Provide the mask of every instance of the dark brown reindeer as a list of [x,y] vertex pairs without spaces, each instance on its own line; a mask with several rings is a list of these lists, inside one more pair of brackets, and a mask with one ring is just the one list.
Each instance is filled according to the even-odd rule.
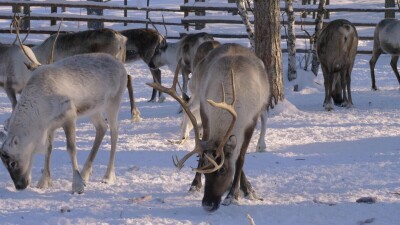
[[[110,29],[104,28],[105,29],[89,30],[79,32],[60,34],[57,37],[56,33],[48,38],[39,45],[31,47],[39,62],[43,64],[48,64],[51,60],[55,62],[66,57],[86,53],[92,53],[101,52],[110,54],[124,63],[126,59],[126,44],[127,38],[118,32]],[[137,108],[134,101],[132,84],[132,80],[130,76],[128,76],[128,82],[127,86],[130,98],[132,119],[136,121],[140,120],[140,113]]]
[[324,78],[325,94],[324,104],[323,105],[328,112],[333,109],[331,98],[333,98],[335,104],[344,107],[352,107],[353,105],[351,94],[351,74],[357,52],[358,40],[358,35],[353,23],[343,19],[339,19],[330,22],[320,33],[317,40],[317,53],[322,69]]
[[188,158],[197,153],[204,159],[202,166],[194,171],[205,174],[205,188],[202,203],[204,209],[208,211],[218,210],[222,195],[229,189],[229,193],[222,204],[227,205],[231,204],[233,200],[238,200],[239,184],[247,189],[248,193],[255,194],[250,184],[242,171],[246,152],[257,122],[258,118],[269,105],[271,97],[270,84],[263,62],[248,49],[236,44],[225,44],[213,50],[199,63],[198,67],[202,72],[199,88],[200,114],[203,126],[203,136],[201,141],[195,116],[191,113],[188,105],[178,95],[175,89],[179,70],[179,63],[176,71],[172,88],[166,88],[157,83],[150,84],[151,86],[171,95],[180,103],[192,122],[194,128],[196,145],[194,150],[175,163],[178,168],[182,168],[184,163]]
[[[165,45],[166,41],[164,37],[156,30],[152,29],[139,29],[131,29],[120,31],[121,34],[127,37],[126,48],[126,61],[135,61],[141,59],[148,65],[150,61],[154,54],[157,47]],[[161,82],[161,73],[160,69],[156,68],[157,69],[150,69],[154,82]],[[155,102],[157,95],[157,90],[153,89],[152,95],[149,102]],[[160,91],[158,102],[162,102],[165,100],[165,96]]]
[[386,53],[391,55],[391,60],[390,64],[400,85],[400,77],[399,73],[397,69],[397,64],[400,54],[400,41],[399,37],[400,31],[400,21],[396,19],[390,19],[384,19],[380,21],[377,25],[375,29],[374,36],[374,42],[372,56],[369,63],[370,65],[371,76],[372,86],[372,90],[377,90],[375,79],[375,75],[374,70],[376,63],[379,57],[382,53]]

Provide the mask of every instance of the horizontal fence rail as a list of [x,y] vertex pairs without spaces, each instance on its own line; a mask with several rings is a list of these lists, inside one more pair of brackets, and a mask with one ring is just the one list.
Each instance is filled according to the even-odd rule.
[[[142,7],[122,5],[109,2],[73,1],[24,1],[0,0],[0,6],[19,7],[61,7],[87,9],[87,8],[96,9],[124,11],[138,11],[147,13],[152,12],[159,12],[182,13],[180,22],[172,21],[151,20],[151,23],[158,25],[191,27],[200,24],[226,24],[239,25],[243,23],[239,15],[231,15],[232,12],[237,11],[236,3],[216,3],[192,2],[183,4],[176,8],[164,8],[148,6]],[[56,13],[46,14],[32,13],[28,16],[29,20],[74,21],[86,22],[92,21],[131,24],[150,24],[150,20],[144,18],[104,15],[106,16],[67,14]],[[342,12],[367,13],[372,12],[376,13],[393,12],[399,12],[399,9],[394,7],[390,8],[368,6],[365,8],[348,8],[344,5],[326,5],[326,12]],[[309,40],[309,36],[300,31],[299,27],[308,27],[315,26],[315,21],[307,18],[303,19],[296,19],[295,24],[298,28],[296,32],[296,39]],[[236,38],[245,39],[249,37],[243,28],[243,32],[235,33],[220,33],[212,31],[209,33],[216,38]],[[50,27],[35,27],[30,29],[29,32],[35,34],[51,34],[57,32],[56,26]],[[294,12],[301,13],[314,13],[318,11],[318,5],[303,5],[294,7]],[[369,22],[352,22],[356,27],[369,28],[374,28],[377,23]],[[372,32],[369,36],[363,35],[358,36],[360,41],[373,41]],[[11,20],[14,14],[1,12],[0,19],[7,19]],[[198,11],[215,12],[205,16],[198,16],[193,13]],[[10,27],[0,27],[0,33],[10,33]],[[177,36],[168,36],[167,38],[177,39],[186,34],[182,32]],[[77,30],[66,27],[60,32],[72,32]],[[372,50],[359,50],[358,53],[363,54],[370,54]],[[216,11],[229,12],[229,15],[216,15]],[[297,52],[310,52],[306,49],[297,49]],[[281,12],[285,12],[286,8],[281,4]],[[287,25],[287,20],[282,20],[281,25]],[[287,37],[284,32],[281,39],[285,40]],[[328,24],[330,19],[325,19],[323,23]],[[254,18],[250,17],[250,22],[254,24]],[[27,33],[29,29],[25,29],[20,33]],[[23,16],[24,14],[18,14]]]

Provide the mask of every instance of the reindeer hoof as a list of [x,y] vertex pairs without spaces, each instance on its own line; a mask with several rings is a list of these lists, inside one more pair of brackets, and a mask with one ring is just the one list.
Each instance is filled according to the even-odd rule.
[[86,185],[82,177],[78,170],[74,171],[73,178],[72,189],[72,193],[82,194],[84,192],[84,188]]
[[195,194],[193,193],[199,193],[201,190],[201,186],[192,185],[189,190],[188,192],[191,193]]
[[84,166],[84,167],[81,172],[81,175],[84,182],[88,182],[89,180],[89,178],[92,174],[92,167],[90,167]]
[[163,103],[165,100],[166,99],[165,96],[164,97],[163,95],[159,97],[158,103]]
[[263,201],[264,199],[258,196],[255,191],[250,192],[247,196],[246,194],[245,198],[251,200],[256,200]]
[[105,174],[102,180],[103,183],[110,184],[114,184],[116,182],[116,178],[115,173],[108,173],[106,174]]
[[40,189],[44,189],[48,188],[52,186],[52,180],[49,178],[44,178],[42,177],[39,181],[36,187]]
[[266,147],[265,143],[263,144],[258,143],[256,147],[256,152],[266,152],[267,150],[266,151]]
[[133,115],[131,120],[134,122],[139,122],[143,119],[139,116],[141,115],[135,115],[137,114]]

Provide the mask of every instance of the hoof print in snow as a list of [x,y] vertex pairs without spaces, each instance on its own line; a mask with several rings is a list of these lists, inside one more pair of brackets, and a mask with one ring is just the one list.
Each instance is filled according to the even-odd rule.
[[372,204],[377,202],[377,198],[375,197],[362,197],[356,200],[357,203],[363,203]]
[[71,212],[71,209],[67,206],[63,206],[62,208],[61,206],[60,212],[63,213]]
[[370,218],[368,219],[367,219],[363,221],[358,222],[358,225],[361,225],[370,224],[374,222],[375,218]]

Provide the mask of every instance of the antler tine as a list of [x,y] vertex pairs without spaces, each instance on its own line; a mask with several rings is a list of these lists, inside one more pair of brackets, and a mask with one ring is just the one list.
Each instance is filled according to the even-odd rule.
[[146,84],[160,91],[168,94],[176,100],[178,101],[178,102],[182,107],[184,111],[185,111],[193,125],[194,129],[195,137],[195,146],[194,150],[193,150],[187,154],[180,160],[179,161],[177,157],[173,158],[173,161],[174,165],[180,169],[183,167],[185,161],[189,158],[194,154],[196,153],[201,154],[202,152],[202,148],[200,142],[200,133],[197,125],[197,121],[195,117],[190,110],[188,105],[178,94],[176,90],[176,85],[178,82],[178,75],[180,70],[181,64],[181,60],[179,60],[177,67],[175,71],[173,82],[172,86],[169,88],[167,88],[163,86],[159,83],[154,82],[152,83],[148,83]]
[[167,29],[165,24],[165,20],[163,14],[162,15],[163,24],[165,31],[165,37],[167,37]]
[[149,16],[148,19],[151,24],[155,30],[159,33],[158,29],[156,27],[153,22],[150,18]]
[[53,43],[50,56],[49,63],[50,64],[52,64],[54,61],[54,51],[56,43],[57,40],[60,32],[62,21],[63,23],[63,17],[61,17],[61,19],[58,29],[56,36]]
[[214,159],[219,158],[217,157],[221,156],[221,160],[220,164],[218,164],[206,154],[205,155],[208,160],[214,165],[214,167],[206,170],[202,168],[196,170],[196,172],[205,173],[211,173],[221,168],[224,163],[224,155],[223,148],[226,143],[228,140],[231,132],[235,124],[237,118],[237,114],[234,108],[234,106],[236,99],[236,92],[234,82],[234,74],[232,69],[231,71],[232,95],[233,95],[231,104],[227,104],[226,102],[226,98],[223,83],[222,86],[223,102],[217,103],[212,100],[208,99],[208,103],[214,107],[224,109],[228,111],[232,116],[232,121],[223,139],[220,143],[216,151],[216,155]]
[[16,14],[14,14],[13,20],[12,24],[14,24],[16,31],[16,39],[18,40],[20,47],[25,55],[32,63],[36,65],[37,63],[33,60],[32,60],[25,50],[24,46],[20,38],[19,33],[19,29],[20,29],[18,20],[16,16]]

